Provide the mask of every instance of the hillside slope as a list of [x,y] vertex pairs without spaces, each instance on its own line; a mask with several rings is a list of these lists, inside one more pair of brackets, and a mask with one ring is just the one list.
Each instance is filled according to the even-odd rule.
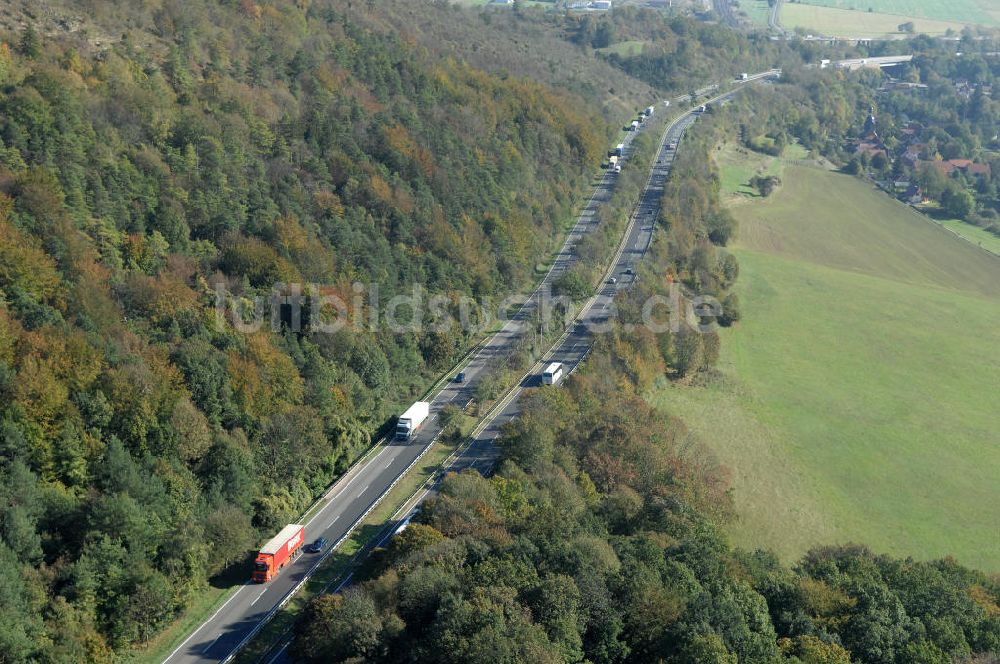
[[660,395],[664,409],[682,414],[734,471],[734,495],[741,518],[734,531],[740,543],[774,548],[790,560],[817,544],[863,541],[882,551],[925,558],[947,555],[991,571],[999,568],[995,481],[1000,462],[994,442],[998,419],[986,396],[1000,380],[1000,357],[991,343],[1000,314],[1000,260],[960,240],[856,179],[812,168],[788,165],[780,172],[785,184],[768,200],[746,200],[731,208],[740,223],[739,257],[744,321],[723,335],[722,376],[701,389],[668,389]]
[[[603,155],[610,129],[602,117],[603,104],[522,76],[491,74],[392,29],[378,6],[343,11],[336,2],[221,3],[210,0],[129,3],[55,1],[7,3],[0,18],[0,263],[0,598],[11,614],[0,630],[4,661],[106,661],[149,639],[205,589],[210,577],[232,568],[243,579],[249,551],[304,509],[351,462],[401,404],[418,396],[476,337],[455,324],[397,333],[383,324],[350,326],[330,335],[297,326],[288,309],[249,332],[218,316],[217,303],[247,311],[298,284],[316,284],[347,302],[363,295],[359,316],[375,310],[374,291],[383,302],[416,286],[445,297],[445,312],[456,314],[460,296],[501,297],[528,286]],[[479,17],[456,13],[455,29]],[[304,322],[320,314],[306,307]]]

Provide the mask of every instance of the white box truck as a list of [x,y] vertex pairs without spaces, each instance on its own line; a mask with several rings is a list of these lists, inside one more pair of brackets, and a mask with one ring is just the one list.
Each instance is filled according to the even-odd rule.
[[646,116],[651,117],[654,113],[654,106],[650,106],[646,108],[645,113]]
[[429,415],[430,404],[427,402],[418,401],[408,408],[398,419],[396,431],[396,440],[401,441],[409,441],[427,419]]
[[622,157],[624,152],[624,147],[625,147],[623,143],[621,143],[616,146],[615,151],[615,156],[620,157]]
[[630,129],[632,131],[637,131],[639,126],[639,122],[637,120],[631,122]]

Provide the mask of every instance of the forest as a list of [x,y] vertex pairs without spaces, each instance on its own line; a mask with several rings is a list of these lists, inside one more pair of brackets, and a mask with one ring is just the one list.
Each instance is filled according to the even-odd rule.
[[[220,3],[208,1],[137,4],[117,15],[109,3],[90,3],[95,24],[73,33],[29,25],[4,36],[0,51],[0,296],[0,596],[10,615],[0,628],[2,661],[109,661],[152,638],[222,571],[242,567],[257,544],[297,515],[365,448],[402,402],[416,397],[475,340],[462,328],[399,335],[381,327],[321,334],[282,328],[245,334],[215,319],[216,292],[237,303],[270,293],[274,283],[315,283],[348,300],[355,280],[389,297],[415,283],[448,297],[506,295],[528,286],[607,146],[608,124],[571,93],[525,78],[492,74],[438,54],[376,23],[377,14],[346,14],[333,3]],[[121,39],[97,32],[106,18]]]
[[[98,0],[45,0],[35,12],[0,16],[0,595],[8,615],[0,626],[0,662],[115,662],[144,647],[218,576],[244,569],[254,548],[304,509],[367,448],[401,405],[418,396],[478,339],[458,326],[403,334],[380,327],[324,333],[283,325],[246,334],[216,318],[217,297],[237,306],[271,295],[275,284],[316,284],[347,301],[357,281],[389,298],[417,284],[448,299],[503,297],[531,286],[624,119],[661,95],[682,94],[707,77],[728,76],[735,52],[761,63],[802,56],[716,26],[629,9],[610,20],[546,14],[526,8],[504,14],[398,2],[175,0],[121,3]],[[685,325],[659,335],[621,327],[601,341],[588,370],[564,391],[538,392],[503,440],[505,462],[494,477],[453,476],[416,524],[371,562],[364,585],[315,602],[294,648],[306,660],[431,661],[447,652],[466,660],[613,661],[764,661],[783,657],[808,662],[944,661],[998,651],[997,581],[951,563],[890,560],[856,546],[816,551],[790,571],[766,553],[737,552],[727,545],[717,525],[730,517],[725,470],[687,436],[681,421],[659,422],[638,393],[659,379],[686,380],[713,366],[719,338]],[[729,292],[739,268],[724,248],[736,229],[717,201],[718,183],[708,150],[730,116],[708,117],[678,159],[659,222],[665,234],[640,290],[619,301],[619,323],[636,321],[641,294],[665,293],[673,282],[726,303],[722,326],[738,322],[738,303]],[[842,89],[802,73],[802,88],[815,103],[815,113],[794,127],[764,95],[748,96],[747,130],[831,150],[863,107],[863,93],[838,102]],[[605,40],[646,39],[657,46],[632,61],[597,50]]]

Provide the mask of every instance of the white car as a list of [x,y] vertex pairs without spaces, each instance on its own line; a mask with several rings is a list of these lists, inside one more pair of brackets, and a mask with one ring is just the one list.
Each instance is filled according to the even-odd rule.
[[610,278],[609,278],[607,283],[613,285],[617,283],[617,279],[616,277],[612,277]]

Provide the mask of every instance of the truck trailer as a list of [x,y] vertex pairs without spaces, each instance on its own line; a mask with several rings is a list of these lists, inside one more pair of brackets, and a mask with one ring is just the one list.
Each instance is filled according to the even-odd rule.
[[418,401],[408,408],[398,419],[396,433],[396,440],[405,441],[409,441],[422,425],[429,415],[430,404],[427,402]]
[[252,576],[252,580],[257,583],[265,583],[269,581],[299,553],[304,540],[304,526],[300,524],[291,524],[286,526],[273,538],[262,547],[255,560]]
[[542,376],[542,383],[545,385],[554,385],[558,383],[563,375],[563,364],[558,362],[551,362],[544,370]]

